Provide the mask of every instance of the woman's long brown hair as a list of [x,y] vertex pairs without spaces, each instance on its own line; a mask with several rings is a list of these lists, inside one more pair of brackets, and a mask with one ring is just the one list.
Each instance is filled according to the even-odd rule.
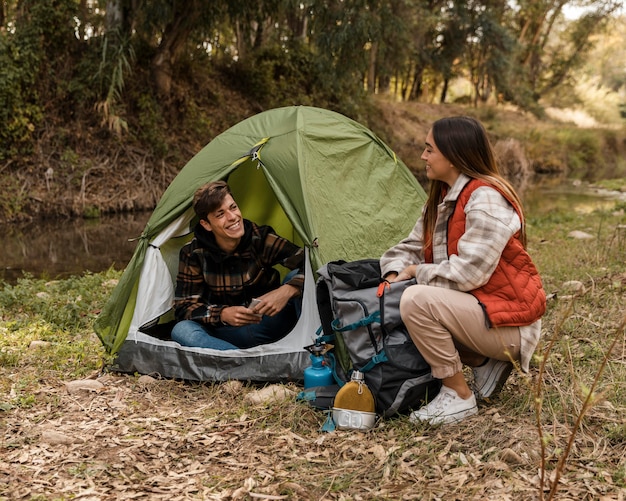
[[[432,134],[436,146],[446,159],[461,172],[472,178],[480,179],[500,190],[505,196],[517,209],[521,219],[520,241],[526,247],[526,234],[522,203],[514,188],[500,173],[493,150],[485,130],[481,123],[474,118],[461,116],[438,119],[432,126]],[[437,180],[431,180],[429,190],[429,194],[424,215],[424,230],[425,244],[431,244],[437,215],[437,207],[443,198],[443,191],[447,186],[444,182]]]

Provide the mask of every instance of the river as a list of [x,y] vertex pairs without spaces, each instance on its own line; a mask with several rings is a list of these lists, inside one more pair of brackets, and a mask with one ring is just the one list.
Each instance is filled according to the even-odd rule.
[[140,236],[151,214],[147,212],[129,214],[109,215],[96,219],[37,220],[26,224],[16,224],[0,226],[2,233],[0,279],[13,284],[26,273],[35,277],[55,279],[82,274],[87,271],[98,272],[111,268],[123,269],[131,258],[136,245],[134,239]]
[[555,212],[574,211],[581,213],[587,213],[598,209],[610,210],[619,202],[626,202],[626,193],[604,190],[576,181],[566,180],[556,179],[542,179],[540,183],[529,187],[523,194],[523,202],[527,216],[539,216]]
[[[136,245],[135,239],[141,234],[151,213],[140,213],[104,216],[99,219],[45,220],[22,224],[0,226],[4,236],[0,245],[1,258],[0,279],[13,284],[26,273],[33,276],[53,279],[82,274],[87,271],[98,272],[111,268],[123,269],[131,258]],[[569,181],[555,180],[527,189],[523,195],[526,213],[530,216],[570,210],[589,211],[600,208],[610,209],[619,200],[626,200],[626,193],[606,192]]]

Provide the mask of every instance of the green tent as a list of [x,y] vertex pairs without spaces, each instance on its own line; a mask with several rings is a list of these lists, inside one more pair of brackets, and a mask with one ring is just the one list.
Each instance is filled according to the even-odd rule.
[[[418,217],[425,199],[425,193],[409,170],[379,138],[364,126],[338,113],[312,107],[294,106],[270,110],[248,118],[219,135],[188,162],[165,191],[140,237],[134,255],[95,324],[95,330],[109,353],[116,355],[116,368],[122,372],[158,373],[162,376],[196,380],[244,379],[269,381],[300,378],[309,356],[303,347],[311,343],[320,324],[315,301],[315,271],[328,261],[376,257],[409,233]],[[205,182],[227,179],[244,216],[260,224],[269,224],[281,235],[305,247],[308,255],[302,315],[293,332],[278,342],[244,350],[224,351],[182,347],[167,337],[173,317],[171,308],[180,247],[192,238],[195,221],[191,203],[195,190]]]

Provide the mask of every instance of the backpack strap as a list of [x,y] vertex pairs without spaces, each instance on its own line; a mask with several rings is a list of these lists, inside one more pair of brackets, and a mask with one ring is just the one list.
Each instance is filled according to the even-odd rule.
[[340,318],[334,319],[331,325],[333,329],[339,332],[343,332],[355,329],[359,327],[363,327],[369,325],[373,323],[380,323],[381,316],[380,315],[380,311],[376,311],[372,313],[372,314],[346,326],[340,327]]
[[372,357],[366,365],[359,369],[363,373],[367,372],[373,369],[377,365],[388,361],[388,358],[386,354],[384,349]]
[[323,326],[321,326],[317,329],[316,334],[317,338],[316,336],[315,344],[327,343],[331,343],[334,342],[334,334],[322,334],[323,330]]

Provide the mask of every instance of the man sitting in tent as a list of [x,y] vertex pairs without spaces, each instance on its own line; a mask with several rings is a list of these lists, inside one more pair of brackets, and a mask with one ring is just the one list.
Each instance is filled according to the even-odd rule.
[[[171,335],[173,340],[183,345],[224,350],[250,347],[273,342],[287,335],[297,321],[304,275],[299,272],[304,269],[304,250],[276,234],[270,226],[261,226],[244,219],[227,183],[222,181],[209,183],[199,188],[194,195],[193,208],[200,220],[194,230],[194,239],[181,249],[174,302],[176,322]],[[281,285],[279,271],[272,267],[278,263],[291,270]]]

